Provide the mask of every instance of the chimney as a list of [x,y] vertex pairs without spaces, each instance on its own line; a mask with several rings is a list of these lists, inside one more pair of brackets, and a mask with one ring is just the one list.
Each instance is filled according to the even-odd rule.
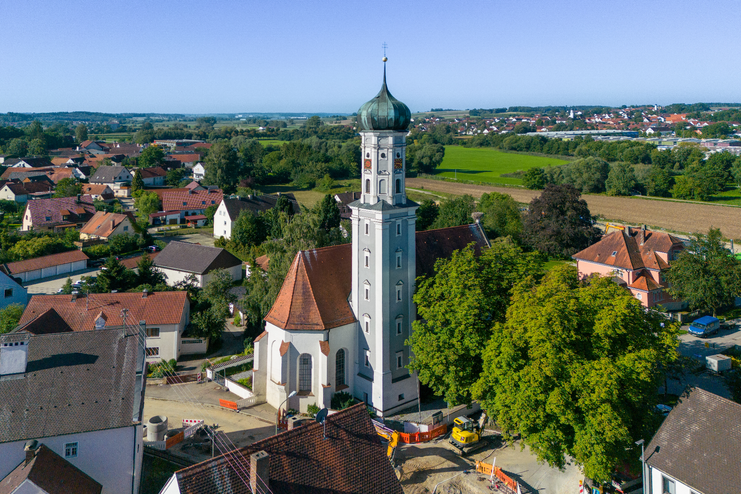
[[72,295],[71,302],[75,302],[76,301],[78,297],[78,293],[77,291],[73,291],[71,295]]
[[37,440],[30,440],[26,442],[24,447],[25,457],[25,461],[24,466],[27,466],[34,458],[39,448],[39,444]]
[[26,372],[28,353],[28,347],[30,339],[30,334],[26,332],[20,332],[16,333],[8,333],[0,336],[0,376],[15,374],[22,374]]
[[269,455],[264,451],[260,451],[250,456],[250,488],[252,493],[256,494],[264,492],[269,488],[269,470],[270,472]]
[[77,203],[79,204],[81,201],[81,194],[77,194]]
[[483,213],[481,212],[473,212],[471,215],[477,225],[478,224],[480,223],[480,220],[483,215]]
[[145,288],[142,293],[142,298],[147,298],[148,294],[148,290]]

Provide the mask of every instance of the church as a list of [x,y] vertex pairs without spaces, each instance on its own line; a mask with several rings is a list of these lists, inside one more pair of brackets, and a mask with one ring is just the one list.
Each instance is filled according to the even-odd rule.
[[265,318],[266,328],[254,343],[253,390],[271,405],[305,411],[311,405],[329,409],[334,393],[345,392],[368,405],[382,418],[418,404],[417,377],[407,367],[411,349],[407,344],[417,312],[412,299],[416,276],[434,274],[434,262],[473,242],[478,252],[490,245],[479,223],[422,232],[415,232],[416,203],[406,198],[405,183],[407,129],[411,122],[411,112],[406,105],[392,96],[386,87],[385,57],[383,83],[378,94],[359,109],[358,122],[362,141],[361,198],[351,204],[352,243],[298,252],[273,306]]

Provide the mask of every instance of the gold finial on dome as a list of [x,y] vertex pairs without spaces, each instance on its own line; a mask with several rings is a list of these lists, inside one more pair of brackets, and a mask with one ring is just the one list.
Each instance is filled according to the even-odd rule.
[[382,59],[383,62],[387,62],[388,58],[384,56]]

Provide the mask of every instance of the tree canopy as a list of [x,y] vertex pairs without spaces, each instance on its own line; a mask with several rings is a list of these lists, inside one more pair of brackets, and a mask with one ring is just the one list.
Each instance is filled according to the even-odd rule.
[[601,231],[593,226],[591,215],[585,200],[580,199],[580,192],[570,185],[555,185],[549,184],[544,190],[540,196],[531,201],[528,211],[524,216],[523,229],[523,237],[525,242],[535,249],[545,254],[556,257],[566,258],[596,242],[601,238]]
[[12,331],[18,324],[24,311],[24,307],[19,304],[10,304],[0,310],[0,334],[6,333]]
[[724,247],[722,235],[720,230],[711,228],[707,235],[698,234],[690,237],[690,245],[681,252],[676,260],[672,261],[671,268],[666,275],[669,285],[669,292],[674,298],[687,301],[692,309],[712,312],[714,316],[719,308],[732,305],[736,296],[741,295],[741,262],[728,250]]
[[235,191],[239,181],[240,171],[240,165],[237,153],[229,141],[219,141],[212,146],[205,161],[205,168],[204,183],[211,185],[215,185],[222,189],[227,193],[231,193]]
[[77,182],[74,178],[62,178],[57,184],[54,190],[54,198],[70,197],[74,197],[81,193],[82,189],[82,185]]
[[418,372],[420,381],[453,404],[471,403],[471,387],[480,377],[482,370],[482,354],[491,335],[493,323],[503,321],[513,287],[522,279],[541,276],[542,265],[537,254],[527,254],[509,240],[502,239],[495,242],[478,257],[470,246],[460,251],[456,251],[450,259],[437,260],[434,277],[418,280],[418,288],[414,298],[420,318],[413,322],[413,334],[407,343],[412,345],[413,355],[410,368]]
[[563,266],[552,269],[539,284],[529,278],[515,289],[505,322],[497,322],[483,356],[483,372],[473,388],[473,395],[502,428],[506,438],[519,433],[524,443],[542,460],[556,467],[564,467],[569,456],[582,465],[587,476],[601,481],[608,480],[616,465],[635,461],[637,455],[634,440],[647,437],[663,368],[676,357],[678,328],[643,307],[630,293],[607,278],[593,279],[589,284],[579,283],[575,267]]

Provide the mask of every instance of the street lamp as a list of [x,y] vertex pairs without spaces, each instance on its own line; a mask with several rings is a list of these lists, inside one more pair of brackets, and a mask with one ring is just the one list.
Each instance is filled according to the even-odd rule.
[[639,440],[634,443],[641,446],[641,453],[642,473],[642,491],[644,494],[648,492],[646,488],[645,468],[644,439]]
[[296,395],[297,393],[296,391],[292,391],[288,396],[281,404],[278,408],[276,412],[276,418],[275,433],[277,436],[278,432],[278,414],[280,410],[284,403],[285,404],[288,399]]

